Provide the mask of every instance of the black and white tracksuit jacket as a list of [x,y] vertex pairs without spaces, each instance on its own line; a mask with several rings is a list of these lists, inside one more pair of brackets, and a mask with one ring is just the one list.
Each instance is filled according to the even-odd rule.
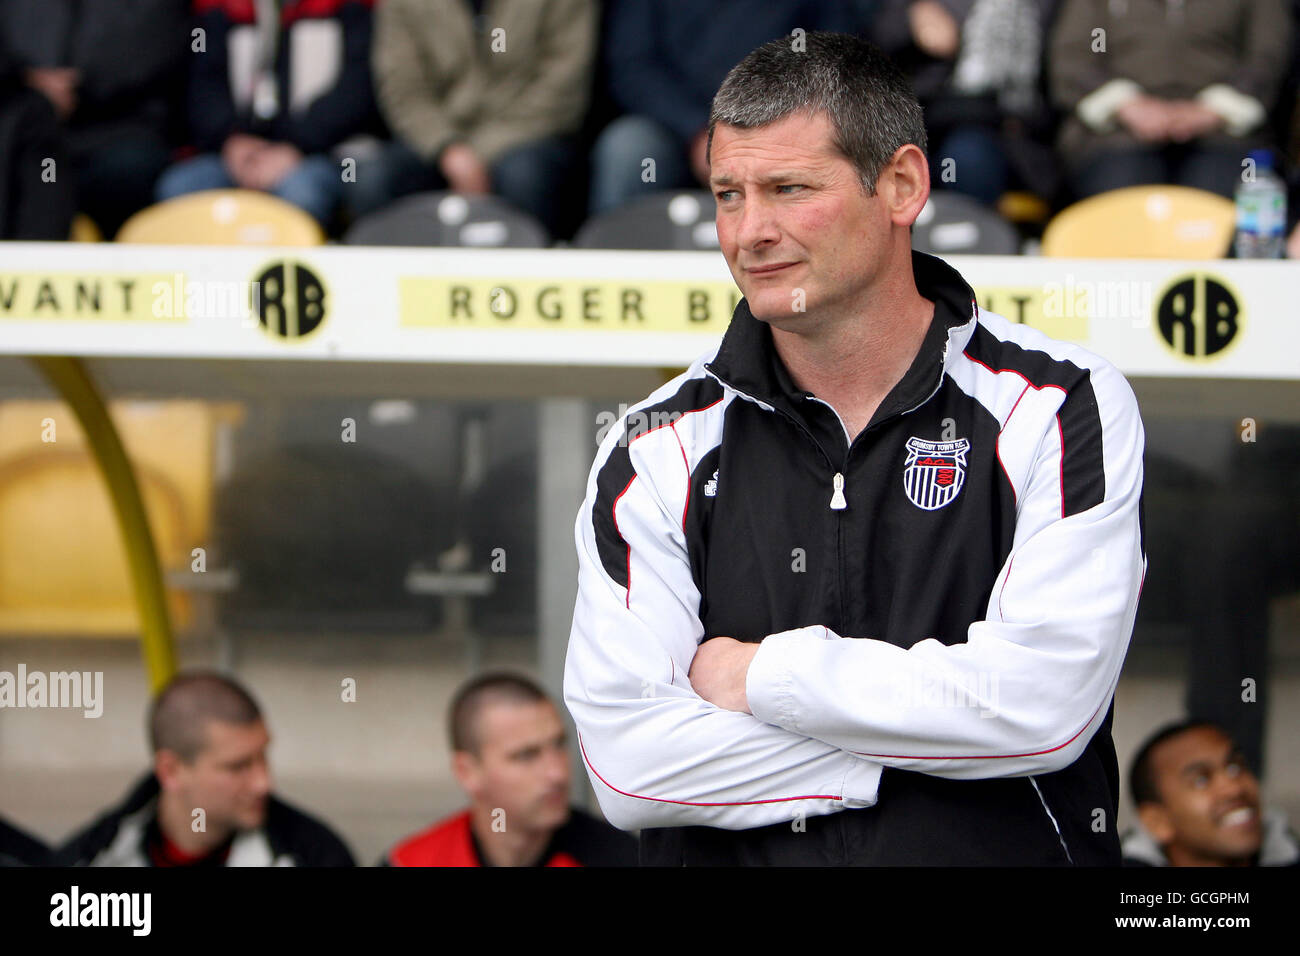
[[[265,823],[257,829],[240,831],[234,838],[225,865],[229,867],[297,866],[302,867],[348,867],[356,865],[352,855],[340,838],[322,822],[274,796],[269,796]],[[146,844],[149,827],[156,818],[160,787],[157,778],[151,773],[142,778],[123,801],[70,838],[52,857],[52,866],[151,866]]]
[[[643,864],[1119,865],[1117,764],[1111,736],[1112,700],[1131,634],[1146,566],[1142,501],[1144,434],[1134,393],[1119,371],[1096,355],[979,308],[968,284],[945,261],[914,252],[917,289],[937,307],[915,362],[852,443],[832,406],[795,387],[774,351],[770,330],[741,301],[719,348],[627,412],[601,443],[575,529],[581,575],[563,685],[588,772],[606,817],[620,829],[640,829]],[[720,635],[762,644],[747,673],[749,715],[717,708],[694,693],[687,674],[699,642]]]

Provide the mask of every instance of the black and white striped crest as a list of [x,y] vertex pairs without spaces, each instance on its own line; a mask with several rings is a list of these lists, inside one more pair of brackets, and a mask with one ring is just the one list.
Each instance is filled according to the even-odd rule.
[[934,442],[912,437],[906,442],[907,456],[904,467],[904,487],[909,500],[923,510],[936,510],[950,503],[958,494],[963,486],[966,468],[966,455],[971,445],[965,438],[952,441]]

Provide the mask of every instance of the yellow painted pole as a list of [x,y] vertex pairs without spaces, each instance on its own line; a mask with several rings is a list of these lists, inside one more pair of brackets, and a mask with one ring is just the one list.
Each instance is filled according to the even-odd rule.
[[139,615],[141,647],[152,689],[156,694],[176,672],[175,650],[157,553],[136,479],[116,429],[102,400],[80,361],[72,356],[32,356],[31,360],[77,415],[100,471],[106,483],[123,538]]

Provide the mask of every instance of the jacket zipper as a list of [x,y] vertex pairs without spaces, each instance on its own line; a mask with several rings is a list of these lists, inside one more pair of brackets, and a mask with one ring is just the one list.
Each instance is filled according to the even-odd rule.
[[[835,471],[832,480],[832,495],[829,506],[833,511],[840,512],[847,510],[847,501],[844,495],[846,476],[854,445],[866,433],[895,417],[895,415],[869,425],[855,438],[848,435],[847,429],[839,415],[830,404],[813,396],[807,396],[811,400],[819,402],[829,407],[844,431],[848,443],[843,465]],[[802,421],[788,412],[767,403],[725,381],[706,364],[704,370],[726,388],[730,388],[739,395],[763,408],[771,409],[792,423],[803,433],[819,452],[830,469],[835,470],[835,464],[817,439]],[[839,627],[845,627],[847,622],[846,593],[847,576],[845,570],[843,518],[836,514],[836,589],[839,596],[840,614]],[[941,389],[945,376],[941,373],[937,384],[922,400],[910,408],[895,414],[900,416],[909,414],[927,403]],[[940,364],[942,368],[946,368],[948,342],[945,342]]]

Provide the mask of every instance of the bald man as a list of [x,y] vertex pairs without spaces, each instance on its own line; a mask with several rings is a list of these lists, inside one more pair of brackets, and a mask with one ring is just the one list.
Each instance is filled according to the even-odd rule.
[[273,796],[266,754],[270,736],[258,705],[244,688],[220,674],[200,672],[176,677],[153,702],[147,723],[154,757],[153,771],[135,786],[126,799],[75,836],[57,852],[55,862],[64,865],[190,867],[219,866],[355,866],[348,848],[326,825]]
[[470,800],[470,806],[401,841],[380,862],[393,866],[545,867],[570,866],[635,866],[636,841],[606,823],[569,804],[570,769],[564,724],[555,705],[533,681],[517,674],[486,674],[462,686],[452,698],[449,715],[453,773]]

